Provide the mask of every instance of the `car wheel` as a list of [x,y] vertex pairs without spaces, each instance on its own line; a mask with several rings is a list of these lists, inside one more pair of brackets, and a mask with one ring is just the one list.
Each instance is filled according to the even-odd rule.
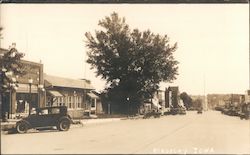
[[65,131],[69,130],[70,126],[70,121],[66,119],[62,120],[61,120],[58,125],[57,127],[59,131]]
[[18,123],[16,127],[17,132],[20,133],[26,133],[28,129],[28,125],[26,123],[22,122],[20,123]]

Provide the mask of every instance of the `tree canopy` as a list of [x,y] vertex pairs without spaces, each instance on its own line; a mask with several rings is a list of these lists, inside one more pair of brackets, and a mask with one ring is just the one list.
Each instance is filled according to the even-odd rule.
[[0,91],[2,96],[4,92],[12,88],[14,88],[18,86],[17,83],[17,79],[16,79],[19,75],[23,75],[24,73],[23,69],[22,64],[20,61],[24,54],[17,51],[18,50],[14,47],[11,47],[10,49],[6,51],[2,49],[0,54],[0,86],[1,84]]
[[180,94],[180,98],[182,99],[184,104],[187,109],[189,109],[192,105],[193,101],[191,97],[185,92],[183,92]]
[[[93,36],[89,31],[85,35],[87,40],[85,45],[88,49],[87,53],[88,57],[87,61],[91,66],[91,67],[96,69],[96,75],[106,80],[109,86],[106,91],[111,100],[115,98],[117,98],[115,102],[124,102],[129,97],[130,101],[138,105],[142,100],[152,97],[152,95],[159,87],[159,83],[163,81],[170,82],[177,78],[176,77],[178,68],[178,63],[174,58],[173,54],[177,48],[177,43],[170,45],[169,37],[166,35],[153,34],[150,30],[142,31],[135,29],[131,30],[124,17],[120,18],[117,13],[113,12],[110,16],[100,20],[98,24],[101,28],[100,30],[96,30]],[[119,94],[119,96],[114,96],[115,94]]]

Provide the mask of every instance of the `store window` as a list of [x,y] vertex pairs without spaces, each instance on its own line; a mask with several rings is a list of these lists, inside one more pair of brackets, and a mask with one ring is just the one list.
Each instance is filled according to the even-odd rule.
[[81,108],[81,96],[79,96],[78,99],[78,108]]
[[72,97],[70,95],[69,100],[69,108],[72,108]]
[[94,108],[96,107],[95,100],[96,99],[91,99],[91,107]]

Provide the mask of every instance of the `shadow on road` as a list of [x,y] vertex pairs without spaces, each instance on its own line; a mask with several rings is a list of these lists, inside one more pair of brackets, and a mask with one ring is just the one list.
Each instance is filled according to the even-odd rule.
[[[45,128],[43,129],[29,129],[27,132],[27,133],[20,134],[21,135],[26,134],[30,134],[43,133],[58,132],[62,132],[54,128]],[[16,129],[10,129],[10,130],[3,133],[3,134],[8,135],[18,134],[20,133],[17,133]]]

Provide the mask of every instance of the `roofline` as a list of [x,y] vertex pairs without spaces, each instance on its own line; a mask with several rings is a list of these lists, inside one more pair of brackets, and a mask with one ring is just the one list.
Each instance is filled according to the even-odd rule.
[[3,53],[6,52],[8,52],[8,50],[3,48],[0,48],[0,51],[3,51]]
[[57,108],[66,107],[67,109],[67,106],[50,106],[46,107],[39,107],[35,109],[42,109],[53,108]]
[[43,64],[41,63],[31,61],[27,60],[21,59],[22,64],[23,63],[35,65],[39,66],[43,66]]
[[[85,88],[71,87],[67,87],[63,86],[53,85],[50,83],[52,87],[68,88],[77,89],[90,90],[96,90],[93,88],[94,89]],[[46,81],[47,81],[47,80],[46,79]]]
[[[23,59],[21,59],[22,64],[23,63],[35,65],[40,66],[42,66],[44,64],[36,62]],[[0,54],[2,52],[3,53],[7,53],[9,50],[8,49],[0,48]]]
[[88,83],[92,88],[84,88],[80,87],[80,88],[79,87],[75,87],[69,86],[70,87],[65,86],[57,85],[52,84],[47,78],[46,80],[46,76],[48,76],[56,78],[60,78],[68,80],[75,80],[83,82],[84,81],[87,83],[87,81],[85,80],[78,79],[74,79],[66,77],[62,77],[51,75],[45,73],[43,74],[44,76],[44,81],[48,83],[50,85],[47,87],[52,87],[67,88],[79,89],[85,90],[95,90],[95,89],[92,85],[91,83]]

